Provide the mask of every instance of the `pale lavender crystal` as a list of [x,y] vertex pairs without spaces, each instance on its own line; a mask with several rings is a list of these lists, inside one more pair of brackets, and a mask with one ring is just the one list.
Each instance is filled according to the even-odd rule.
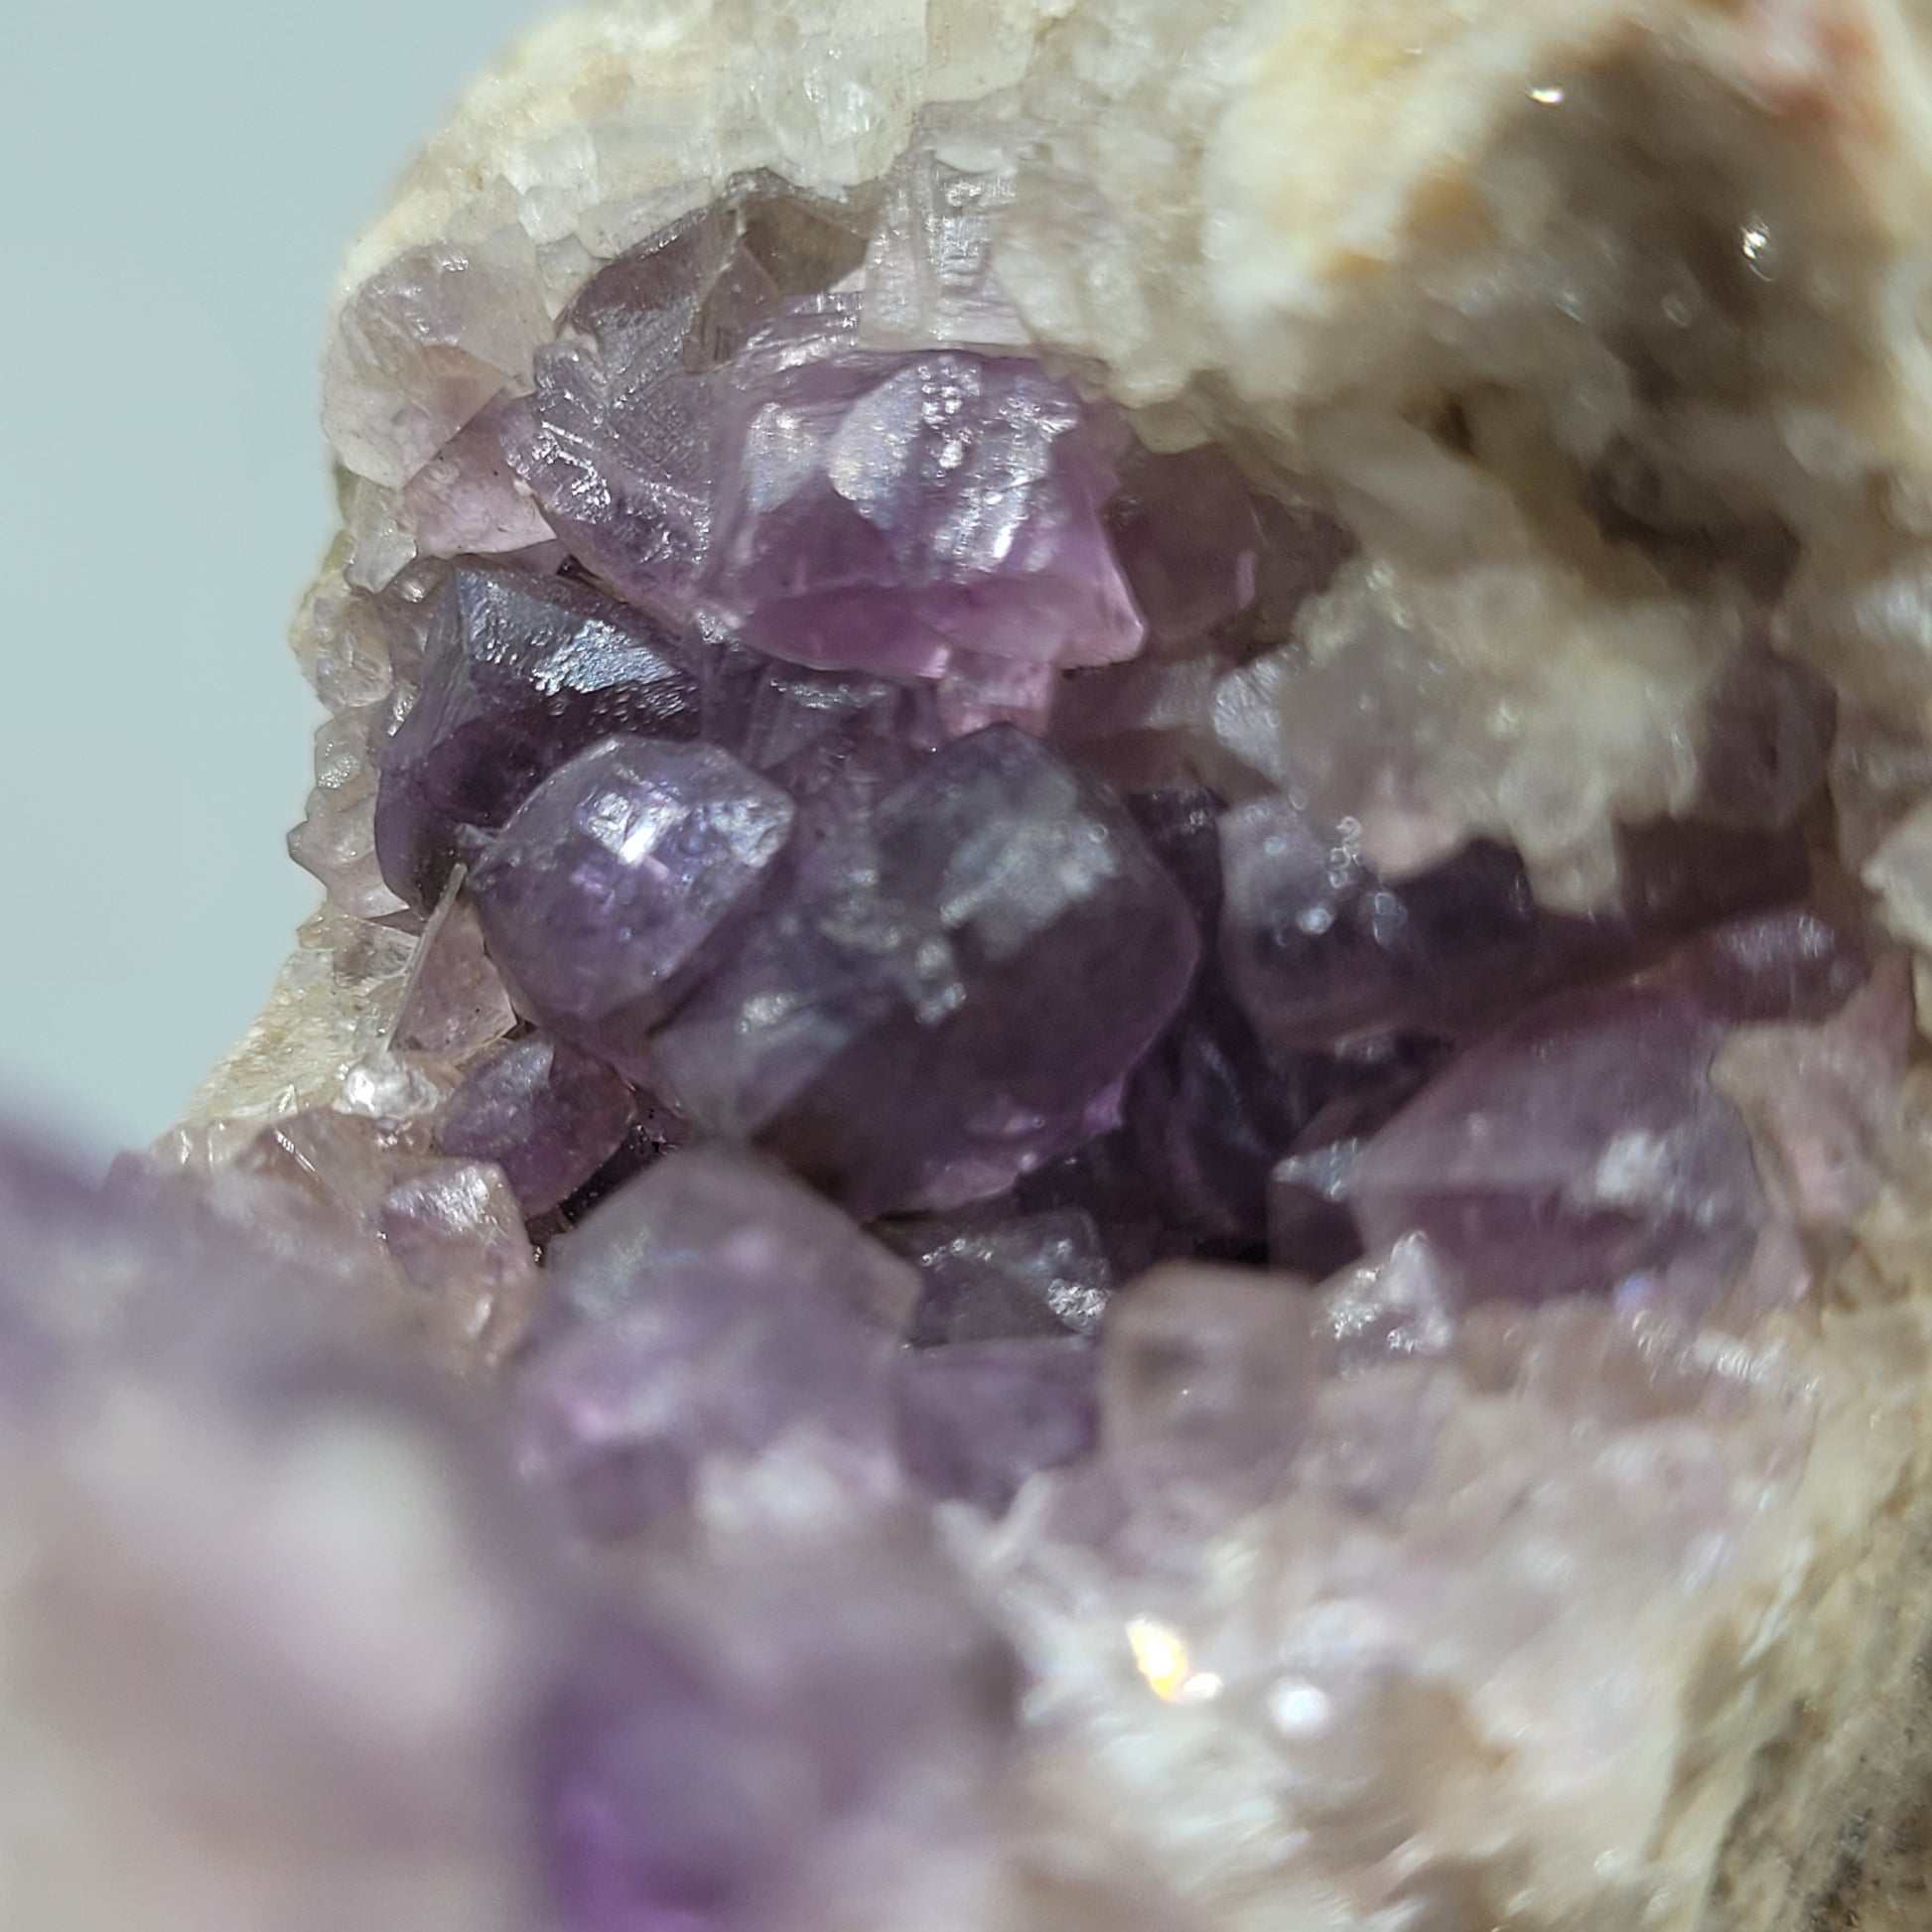
[[863,838],[829,843],[810,856],[788,900],[657,1036],[656,1057],[671,1090],[697,1121],[722,1134],[759,1142],[864,1214],[959,1204],[1001,1192],[1019,1174],[1113,1124],[1121,1084],[1178,1005],[1199,948],[1187,906],[1125,813],[1096,786],[1019,732],[1002,726],[947,747],[881,802]]
[[750,909],[791,831],[794,808],[785,794],[716,747],[615,737],[589,749],[556,771],[522,804],[470,875],[469,886],[490,954],[524,1013],[561,1036],[634,1073],[647,1066],[646,1032],[716,957]]
[[1702,1313],[1719,1303],[1747,1266],[1766,1211],[1744,1124],[1708,1078],[1724,1026],[1692,995],[1671,984],[1639,984],[1555,998],[1468,1050],[1370,1142],[1349,1182],[1349,1200],[1371,1251],[1413,1230],[1425,1234],[1455,1275],[1466,1300],[1540,1300],[1590,1292]]
[[686,645],[641,615],[571,581],[504,567],[465,565],[453,571],[438,598],[429,626],[421,696],[383,749],[374,835],[385,878],[398,894],[424,910],[437,901],[467,832],[500,827],[535,784],[567,758],[612,731],[685,739],[697,734],[701,692]]
[[601,1535],[625,1534],[682,1505],[706,1455],[755,1454],[791,1430],[814,1428],[850,1477],[866,1481],[888,1443],[887,1370],[916,1288],[912,1272],[808,1189],[742,1156],[703,1149],[678,1152],[614,1192],[554,1247],[554,1289],[576,1319],[539,1352],[520,1379],[518,1431],[525,1467],[564,1488],[586,1529]]
[[1523,867],[1513,852],[1479,841],[1429,871],[1394,884],[1378,876],[1346,837],[1319,823],[1287,794],[1274,793],[1229,812],[1221,828],[1227,880],[1221,943],[1232,987],[1263,1036],[1280,1045],[1324,1045],[1357,1034],[1450,1028],[1513,1005],[1534,990],[1546,966],[1542,926]]
[[923,1284],[907,1339],[916,1346],[1090,1334],[1096,1330],[1113,1286],[1112,1270],[1092,1217],[1076,1209],[1028,1214],[928,1219],[881,1226],[880,1235],[918,1266]]
[[695,1605],[646,1606],[646,1617],[585,1629],[534,1741],[534,1815],[558,1932],[771,1932],[861,1910],[870,1925],[918,1925],[934,1857],[975,1826],[1014,1724],[1016,1664],[926,1538],[900,1536],[766,1547],[754,1562],[706,1568],[693,1578]]
[[719,364],[737,352],[746,335],[781,302],[826,288],[861,260],[866,242],[843,210],[756,177],[718,205],[685,217],[643,242],[592,279],[568,310],[557,339],[535,356],[533,394],[503,425],[506,457],[575,554],[623,595],[672,622],[693,615],[711,540],[718,462]]
[[896,1434],[899,1454],[914,1482],[935,1499],[965,1501],[990,1515],[1003,1514],[1028,1476],[1080,1459],[1093,1449],[1098,1429],[1096,1353],[1084,1340],[1065,1338],[979,1341],[909,1352],[898,1362],[895,1386]]
[[1310,1310],[1291,1279],[1244,1270],[1174,1263],[1157,1269],[1124,1289],[1111,1306],[1102,1332],[1102,1431],[1106,1450],[1132,1480],[1229,1504],[1260,1501],[1274,1489],[1305,1433],[1318,1366]]
[[535,1735],[532,1802],[542,1867],[560,1932],[728,1932],[749,1923],[752,1910],[775,1879],[788,1837],[786,1812],[761,1776],[756,1732],[691,1647],[645,1625],[613,1621],[580,1637],[571,1671],[543,1714]]
[[501,438],[519,405],[500,397],[475,416],[407,484],[401,495],[401,514],[419,549],[429,556],[494,555],[519,551],[551,541],[554,534],[530,492],[504,456]]
[[[356,1343],[331,1256],[278,1253],[192,1210],[200,1183],[155,1190],[130,1162],[103,1190],[0,1131],[0,1531],[40,1609],[15,1592],[14,1627],[27,1643],[6,1658],[5,1690],[23,1776],[56,1764],[64,1799],[35,1826],[33,1857],[9,1873],[9,1910],[33,1925],[354,1925],[368,1932],[468,1932],[539,1912],[514,1825],[523,1811],[522,1746],[551,1638],[543,1601],[563,1581],[562,1565],[522,1519],[482,1431]],[[102,1821],[125,1824],[103,1856]]]
[[506,420],[502,438],[507,458],[552,525],[580,559],[622,594],[672,623],[690,617],[711,530],[715,381],[686,364],[684,352],[704,288],[729,257],[730,237],[715,209],[690,215],[619,259],[590,282],[567,313],[557,339],[535,354],[533,394]]
[[527,1218],[544,1214],[582,1187],[618,1151],[636,1116],[636,1100],[628,1084],[607,1064],[538,1033],[501,1045],[475,1066],[444,1106],[437,1123],[437,1145],[446,1156],[499,1166]]
[[1245,610],[1255,600],[1264,533],[1254,497],[1241,472],[1224,452],[1209,444],[1170,456],[1137,449],[1120,467],[1120,489],[1108,506],[1107,521],[1124,570],[1154,645],[1171,649],[1188,644]]
[[755,647],[801,664],[937,678],[957,653],[1042,665],[1104,664],[1135,654],[1145,632],[1101,523],[1100,508],[1113,487],[1110,419],[1030,361],[950,353],[888,356],[857,345],[857,304],[835,297],[783,314],[731,364],[711,589]]
[[435,1358],[458,1372],[497,1370],[521,1342],[539,1297],[539,1282],[519,1203],[495,1164],[469,1158],[417,1163],[399,1176],[383,1197],[374,1220],[385,1246],[424,1303],[417,1316]]
[[528,376],[533,346],[548,331],[535,248],[522,228],[513,223],[469,245],[428,245],[404,252],[360,285],[333,332],[323,371],[323,422],[337,451],[355,475],[392,488],[404,484],[452,436],[509,383]]
[[395,1051],[429,1053],[459,1065],[511,1032],[516,1018],[500,976],[488,961],[477,913],[455,878],[419,937],[411,958],[388,1042]]

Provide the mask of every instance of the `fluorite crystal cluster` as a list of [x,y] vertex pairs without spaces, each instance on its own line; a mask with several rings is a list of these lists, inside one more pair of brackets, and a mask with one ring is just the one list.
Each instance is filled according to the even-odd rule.
[[[1327,219],[1247,119],[1280,75],[1388,53],[1366,20],[1316,36],[1320,7],[1056,4],[1028,25],[795,1],[739,33],[725,6],[608,9],[538,45],[443,161],[448,232],[409,196],[337,316],[325,378],[346,527],[297,634],[329,718],[295,854],[329,894],[268,1013],[189,1123],[94,1193],[0,1148],[0,1423],[35,1477],[1,1492],[11,1779],[26,1932],[120,1923],[425,1932],[1783,1932],[1821,1887],[1752,1881],[1815,1761],[1838,1793],[1876,1746],[1807,1747],[1910,1664],[1907,1621],[1863,1610],[1918,1536],[1932,1096],[1911,1058],[1932,903],[1923,580],[1853,516],[1884,493],[1784,386],[1843,345],[1811,310],[1768,311],[1773,241],[1861,286],[1798,210],[1794,133],[1757,207],[1719,169],[1660,190],[1677,125],[1652,96],[1696,40],[1549,40],[1576,69],[1455,69],[1474,217],[1439,179],[1408,311],[1345,309],[1375,252],[1362,221],[1323,281],[1291,237],[1247,260],[1241,222]],[[1760,120],[1791,48],[1760,22],[1733,56]],[[117,1870],[81,1869],[87,1828],[136,1848]],[[1894,535],[1925,518],[1893,477]]]

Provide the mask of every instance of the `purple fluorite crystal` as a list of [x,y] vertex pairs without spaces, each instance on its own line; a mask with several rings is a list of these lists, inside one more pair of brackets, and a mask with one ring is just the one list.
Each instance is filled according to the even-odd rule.
[[936,679],[957,656],[1037,666],[1099,664],[1134,655],[1145,631],[1099,518],[1113,484],[1107,437],[1072,388],[1020,359],[995,360],[955,353],[886,357],[857,344],[858,308],[836,298],[785,313],[732,364],[713,570],[714,594],[756,648],[804,664]]
[[883,1225],[881,1235],[919,1267],[923,1286],[907,1338],[915,1346],[1095,1333],[1114,1283],[1111,1266],[1092,1218],[1076,1209],[1029,1214],[932,1219]]
[[714,1131],[755,1140],[864,1213],[953,1205],[999,1192],[1020,1173],[1110,1124],[1123,1081],[1178,1004],[1194,964],[1198,940],[1185,903],[1124,812],[1090,781],[1011,728],[996,728],[946,748],[886,796],[855,836],[810,854],[785,901],[659,1035],[654,1048],[666,1082],[693,1118]]
[[790,834],[795,809],[785,794],[717,748],[612,738],[571,759],[527,798],[475,867],[468,884],[491,953],[524,1014],[624,1069],[647,1070],[646,1032],[724,948],[734,922],[746,915]]
[[591,1178],[619,1149],[638,1112],[632,1090],[609,1065],[537,1033],[503,1045],[480,1062],[445,1104],[437,1124],[438,1145],[445,1154],[466,1160],[491,1162],[501,1168],[525,1216],[535,1218],[559,1204]]
[[1469,1300],[1607,1294],[1704,1312],[1720,1301],[1747,1264],[1766,1212],[1747,1134],[1736,1112],[1709,1083],[1710,1063],[1724,1035],[1722,1025],[1689,994],[1667,986],[1636,987],[1559,997],[1463,1054],[1369,1144],[1348,1182],[1348,1196],[1371,1249],[1419,1229],[1457,1272]]
[[536,782],[574,753],[611,731],[689,739],[698,729],[699,684],[683,645],[648,619],[571,581],[467,564],[454,571],[434,607],[426,645],[423,688],[412,710],[383,749],[375,827],[384,878],[406,900],[427,910],[443,891],[465,828],[492,830],[502,825]]
[[896,1427],[899,1453],[910,1477],[934,1498],[966,1501],[990,1515],[1002,1514],[1029,1475],[1077,1460],[1091,1451],[1097,1436],[1096,1359],[1093,1349],[1078,1339],[972,1342],[911,1352],[899,1361],[896,1385]]
[[556,1247],[552,1284],[572,1319],[536,1353],[521,1381],[519,1429],[525,1466],[565,1490],[583,1527],[597,1535],[626,1534],[684,1506],[709,1456],[754,1457],[789,1433],[804,1432],[846,1481],[890,1486],[888,1368],[914,1292],[913,1273],[808,1190],[752,1161],[714,1151],[678,1152],[618,1190]]

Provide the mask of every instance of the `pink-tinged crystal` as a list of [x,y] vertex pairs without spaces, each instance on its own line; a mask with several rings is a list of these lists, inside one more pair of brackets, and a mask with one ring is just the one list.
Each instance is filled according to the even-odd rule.
[[794,813],[787,795],[715,747],[614,737],[588,750],[557,770],[522,804],[471,873],[468,884],[491,956],[524,1013],[560,1036],[633,1072],[647,1066],[644,1035],[734,936],[790,834]]
[[1178,1006],[1199,947],[1188,908],[1126,814],[1097,786],[1021,733],[1001,726],[946,747],[879,804],[864,835],[810,853],[788,899],[664,1029],[654,1047],[667,1086],[692,1116],[715,1132],[758,1142],[862,1214],[953,1206],[1001,1192],[1019,1174],[1117,1122],[1120,1085]]
[[1744,1124],[1708,1078],[1724,1028],[1691,994],[1663,982],[1554,998],[1466,1051],[1369,1143],[1349,1181],[1349,1200],[1371,1252],[1414,1230],[1426,1235],[1470,1302],[1499,1298],[1532,1301],[1591,1292],[1702,1314],[1722,1299],[1748,1262],[1766,1210]]
[[1305,1434],[1318,1366],[1310,1304],[1292,1279],[1249,1270],[1175,1263],[1164,1265],[1123,1289],[1110,1306],[1102,1333],[1102,1436],[1107,1454],[1141,1483],[1252,1504],[1274,1490]]
[[516,1017],[500,976],[488,960],[477,914],[455,879],[424,929],[412,954],[389,1037],[392,1050],[431,1054],[460,1065],[506,1035],[514,1028]]
[[386,880],[402,897],[425,911],[440,896],[467,832],[499,828],[536,783],[573,754],[613,731],[686,739],[697,734],[701,686],[685,645],[646,618],[575,582],[504,567],[465,565],[452,572],[438,599],[428,631],[422,693],[383,750],[374,836]]
[[495,1165],[472,1160],[426,1162],[403,1174],[383,1196],[375,1221],[391,1255],[426,1302],[422,1320],[438,1358],[460,1370],[498,1370],[521,1341],[536,1310],[540,1284],[518,1201]]
[[1110,419],[1032,362],[950,353],[888,356],[857,345],[857,304],[837,296],[783,314],[732,363],[710,591],[756,648],[806,665],[865,670],[901,678],[938,677],[956,653],[1065,666],[1119,661],[1139,650],[1145,633],[1099,516],[1113,483]]
[[363,1324],[408,1337],[439,1365],[463,1374],[491,1375],[514,1349],[535,1311],[541,1285],[516,1201],[494,1166],[433,1157],[420,1127],[374,1117],[316,1111],[291,1116],[264,1130],[214,1181],[206,1204],[222,1225],[246,1229],[250,1239],[301,1272],[326,1271],[354,1291]]
[[1859,916],[1817,904],[1798,904],[1722,922],[1701,933],[1668,958],[1660,971],[1691,989],[1707,1011],[1730,1024],[1816,1023],[1836,1014],[1866,981],[1872,969],[1871,945]]
[[1028,1476],[1074,1461],[1091,1451],[1098,1432],[1096,1350],[1077,1338],[980,1341],[907,1352],[897,1363],[895,1384],[896,1441],[906,1471],[923,1491],[938,1500],[963,1500],[990,1515],[1003,1514]]
[[618,1151],[636,1116],[636,1101],[628,1084],[607,1064],[538,1033],[501,1045],[478,1063],[446,1103],[438,1117],[437,1142],[442,1153],[461,1160],[493,1163],[502,1171],[525,1217],[534,1218],[556,1206],[584,1185]]
[[1879,1183],[1879,1149],[1895,1123],[1913,1031],[1911,986],[1903,959],[1892,957],[1877,964],[1867,984],[1831,1017],[1815,1024],[1792,1023],[1744,1028],[1724,1046],[1714,1076],[1721,1091],[1738,1107],[1751,1129],[1768,1185],[1798,1226],[1815,1234],[1848,1229],[1875,1194]]
[[885,1451],[889,1428],[887,1371],[916,1289],[914,1273],[806,1188],[741,1156],[701,1148],[673,1154],[608,1197],[554,1247],[554,1289],[577,1319],[537,1352],[520,1377],[518,1431],[524,1464],[532,1474],[562,1485],[584,1527],[598,1535],[627,1534],[683,1504],[704,1457],[755,1454],[791,1431],[811,1430],[837,1453],[868,1469]]
[[522,228],[512,223],[472,245],[427,245],[399,255],[358,288],[334,329],[323,371],[323,424],[339,455],[354,474],[391,488],[400,487],[508,383],[528,377],[533,346],[550,333],[535,248]]
[[1093,1219],[1077,1209],[1006,1216],[989,1213],[882,1225],[881,1236],[917,1265],[923,1281],[907,1339],[914,1347],[1095,1333],[1113,1287],[1113,1272]]
[[506,422],[517,405],[500,398],[481,411],[411,480],[401,494],[401,515],[419,550],[430,557],[512,553],[552,541],[554,534],[528,489],[504,456],[502,442]]
[[1158,648],[1184,645],[1238,615],[1254,601],[1264,534],[1252,493],[1243,475],[1226,454],[1210,444],[1171,456],[1137,449],[1121,466],[1119,490],[1107,507],[1108,525],[1134,598],[1147,622],[1150,639]]

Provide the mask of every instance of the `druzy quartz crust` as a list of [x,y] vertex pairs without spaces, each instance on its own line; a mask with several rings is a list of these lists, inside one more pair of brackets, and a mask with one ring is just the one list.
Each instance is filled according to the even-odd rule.
[[[0,1430],[34,1475],[0,1489],[0,1771],[54,1794],[0,1827],[0,1926],[313,1926],[400,1932],[1800,1932],[1903,1846],[1913,1663],[1932,1544],[1932,1118],[1916,1026],[1932,947],[1924,436],[1893,327],[1910,265],[1885,6],[1734,10],[1490,1],[1404,27],[1313,0],[861,8],[794,0],[570,15],[472,100],[357,255],[331,327],[324,425],[341,463],[344,530],[296,630],[328,719],[294,855],[328,896],[261,1021],[166,1141],[90,1189],[0,1143]],[[81,1869],[87,1816],[131,1849]]]

